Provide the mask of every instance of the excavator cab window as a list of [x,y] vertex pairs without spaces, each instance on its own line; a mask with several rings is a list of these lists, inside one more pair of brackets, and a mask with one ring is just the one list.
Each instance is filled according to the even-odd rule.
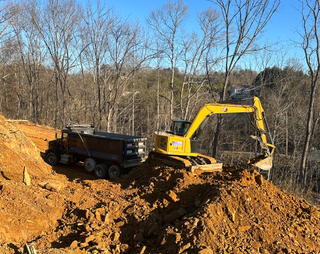
[[171,132],[175,135],[184,136],[187,131],[189,128],[191,124],[191,122],[182,120],[172,120]]

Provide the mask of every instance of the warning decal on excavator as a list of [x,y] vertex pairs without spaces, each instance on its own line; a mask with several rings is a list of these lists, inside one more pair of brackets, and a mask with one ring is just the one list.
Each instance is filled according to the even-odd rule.
[[160,148],[165,149],[167,148],[167,138],[163,137],[160,137],[159,142],[159,144]]
[[171,146],[175,146],[182,147],[182,142],[180,141],[173,141],[171,144]]
[[222,113],[223,112],[227,112],[229,110],[226,108],[221,108]]

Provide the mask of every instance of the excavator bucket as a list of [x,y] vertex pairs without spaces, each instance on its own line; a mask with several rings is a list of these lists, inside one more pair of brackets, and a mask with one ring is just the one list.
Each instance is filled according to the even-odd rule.
[[275,148],[274,145],[266,143],[266,141],[263,141],[262,138],[255,136],[251,135],[252,138],[258,141],[262,149],[263,148],[265,150],[265,154],[249,160],[248,164],[258,168],[262,170],[269,171],[272,167],[273,158],[272,157]]
[[270,170],[272,167],[273,158],[268,156],[261,155],[248,161],[248,164],[258,168],[262,170]]

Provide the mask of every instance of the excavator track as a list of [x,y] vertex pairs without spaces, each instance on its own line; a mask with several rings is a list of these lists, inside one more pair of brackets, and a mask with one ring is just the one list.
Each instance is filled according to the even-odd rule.
[[195,174],[200,174],[204,172],[209,172],[222,171],[222,168],[223,164],[221,163],[217,163],[215,159],[211,157],[200,154],[196,157],[186,157],[174,156],[163,154],[157,153],[153,151],[152,150],[149,154],[149,158],[153,161],[158,161],[170,166],[181,168],[184,168],[190,171]]
[[212,157],[211,157],[201,154],[198,155],[205,160],[207,160],[205,161],[209,164],[217,164],[217,161]]

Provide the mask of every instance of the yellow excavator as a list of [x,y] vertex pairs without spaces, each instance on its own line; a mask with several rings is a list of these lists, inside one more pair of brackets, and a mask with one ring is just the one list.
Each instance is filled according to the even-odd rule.
[[264,111],[258,97],[253,97],[253,105],[245,105],[229,103],[213,103],[205,104],[200,110],[192,122],[174,119],[173,118],[170,131],[155,132],[154,143],[153,149],[149,154],[149,158],[162,162],[171,166],[175,166],[189,169],[192,173],[199,169],[205,172],[222,171],[222,163],[218,163],[214,158],[198,153],[198,143],[195,139],[198,133],[203,127],[208,117],[214,114],[222,114],[245,113],[252,114],[256,127],[259,133],[259,137],[255,136],[250,136],[259,141],[260,145],[263,150],[263,154],[249,161],[248,164],[263,170],[270,170],[272,166],[272,157],[274,152],[275,146],[267,142],[266,131],[264,117]]

